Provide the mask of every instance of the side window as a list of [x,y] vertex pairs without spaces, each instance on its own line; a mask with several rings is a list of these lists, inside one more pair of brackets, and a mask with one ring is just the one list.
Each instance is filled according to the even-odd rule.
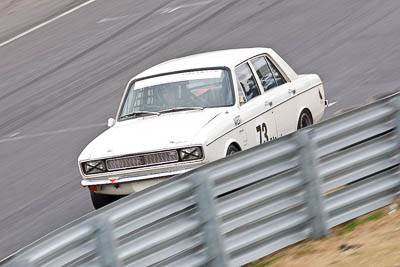
[[240,85],[240,88],[243,89],[247,101],[248,101],[253,98],[261,94],[260,93],[260,92],[255,78],[248,64],[246,63],[237,67],[235,71]]
[[259,57],[257,58],[251,60],[251,61],[261,82],[264,89],[265,92],[269,89],[277,86],[276,82],[265,57]]
[[287,82],[286,81],[282,75],[279,71],[269,59],[268,61],[270,66],[273,73],[278,86],[283,84]]

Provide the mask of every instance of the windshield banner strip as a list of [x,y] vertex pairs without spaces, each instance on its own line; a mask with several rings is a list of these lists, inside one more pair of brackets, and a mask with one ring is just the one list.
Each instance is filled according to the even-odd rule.
[[142,80],[135,82],[134,86],[134,90],[141,89],[147,87],[164,84],[171,83],[180,82],[189,80],[210,79],[216,78],[220,78],[223,70],[204,70],[200,71],[196,71],[179,73],[168,75],[160,76],[152,78]]

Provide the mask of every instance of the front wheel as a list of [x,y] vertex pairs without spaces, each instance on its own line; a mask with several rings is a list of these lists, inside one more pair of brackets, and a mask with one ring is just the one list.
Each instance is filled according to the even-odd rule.
[[119,199],[124,196],[115,195],[99,194],[94,192],[90,192],[92,202],[95,209],[98,209],[111,203]]
[[301,114],[300,115],[297,128],[298,130],[304,128],[313,124],[313,121],[312,116],[308,110],[303,110]]
[[234,154],[240,151],[236,146],[231,144],[228,148],[226,154],[226,156],[229,156]]

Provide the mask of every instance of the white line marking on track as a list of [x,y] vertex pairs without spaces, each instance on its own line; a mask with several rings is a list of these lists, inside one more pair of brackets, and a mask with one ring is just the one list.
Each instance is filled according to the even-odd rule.
[[90,0],[86,2],[81,4],[55,17],[36,26],[2,43],[0,43],[0,47],[2,47],[22,37],[39,29],[63,17],[79,9],[96,1],[98,0]]
[[214,1],[215,0],[208,0],[210,1],[206,1],[198,2],[190,4],[186,4],[180,5],[176,7],[168,7],[162,10],[162,14],[168,13],[168,14],[183,8],[193,7],[196,6],[205,5],[210,3]]
[[118,16],[120,17],[115,17],[100,19],[102,20],[97,21],[98,24],[108,22],[119,20],[127,18],[129,16]]
[[17,132],[12,134],[8,137],[12,137],[11,138],[16,136],[21,133],[19,132]]
[[100,126],[106,127],[106,126],[105,122],[101,124],[96,124],[84,126],[58,130],[29,135],[15,137],[15,136],[21,132],[18,132],[6,138],[0,139],[0,143],[11,142],[26,139],[38,137],[40,137],[52,135],[64,133],[71,132],[88,129],[98,127],[102,127]]

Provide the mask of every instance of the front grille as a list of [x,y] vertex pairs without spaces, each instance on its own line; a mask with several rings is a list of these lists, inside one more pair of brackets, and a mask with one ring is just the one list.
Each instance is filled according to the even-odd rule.
[[166,163],[170,163],[179,161],[178,151],[174,150],[165,151],[153,153],[143,154],[136,155],[118,158],[110,159],[106,160],[106,165],[108,170],[111,171],[140,167],[149,166]]

